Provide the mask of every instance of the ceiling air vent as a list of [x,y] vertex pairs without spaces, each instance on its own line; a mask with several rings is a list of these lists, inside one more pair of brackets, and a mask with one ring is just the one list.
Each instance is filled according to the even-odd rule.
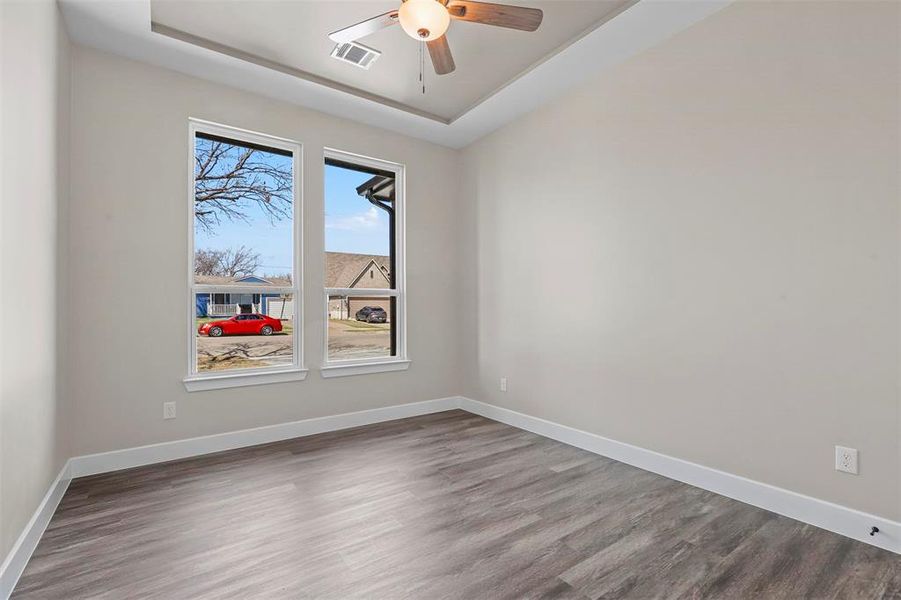
[[381,54],[379,51],[356,42],[350,42],[337,44],[330,55],[339,60],[350,63],[361,68],[368,70],[370,67]]

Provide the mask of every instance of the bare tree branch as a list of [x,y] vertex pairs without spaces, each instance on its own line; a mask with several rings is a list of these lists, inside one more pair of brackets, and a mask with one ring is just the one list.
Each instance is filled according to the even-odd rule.
[[260,268],[260,255],[242,245],[238,248],[222,249],[200,249],[195,251],[195,274],[200,275],[235,277],[251,275],[255,274]]
[[290,163],[273,158],[272,154],[259,150],[201,138],[197,138],[195,150],[195,221],[204,229],[210,232],[223,220],[238,221],[248,221],[248,208],[257,205],[274,223],[290,216],[293,198],[293,178]]

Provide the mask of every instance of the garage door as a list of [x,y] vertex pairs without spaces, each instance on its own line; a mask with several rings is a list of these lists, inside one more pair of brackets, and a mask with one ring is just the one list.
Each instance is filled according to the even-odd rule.
[[288,300],[273,298],[267,299],[267,315],[274,318],[287,319],[293,319],[294,315],[293,300]]

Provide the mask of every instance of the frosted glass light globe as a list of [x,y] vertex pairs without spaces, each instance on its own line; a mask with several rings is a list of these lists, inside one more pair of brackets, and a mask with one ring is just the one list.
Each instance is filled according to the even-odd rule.
[[441,37],[449,27],[450,16],[445,6],[437,0],[407,0],[399,7],[399,21],[405,32],[416,40],[428,42]]

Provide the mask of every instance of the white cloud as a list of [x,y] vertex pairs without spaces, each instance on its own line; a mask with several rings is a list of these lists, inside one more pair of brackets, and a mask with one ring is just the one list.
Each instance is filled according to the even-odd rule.
[[326,228],[330,229],[350,231],[359,231],[375,229],[378,226],[380,221],[379,210],[373,206],[366,211],[361,213],[334,218],[326,215]]

